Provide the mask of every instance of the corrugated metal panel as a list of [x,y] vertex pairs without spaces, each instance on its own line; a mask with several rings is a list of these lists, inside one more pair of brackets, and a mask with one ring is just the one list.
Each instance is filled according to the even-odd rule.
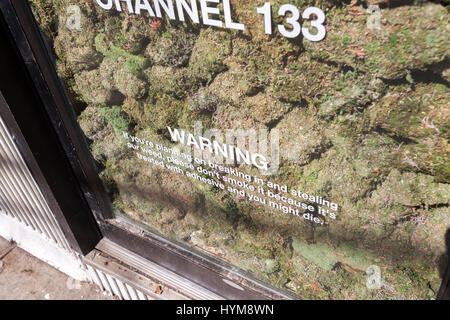
[[[36,232],[43,237],[42,241],[49,241],[79,261],[80,268],[84,268],[88,273],[88,277],[102,289],[107,291],[120,297],[136,297],[137,293],[129,294],[123,293],[117,288],[124,286],[121,282],[119,287],[111,275],[106,276],[106,272],[98,271],[85,265],[82,260],[71,248],[37,184],[15,144],[13,139],[2,118],[0,116],[0,214],[8,216],[14,219],[23,225],[28,232]],[[106,282],[109,277],[114,284],[112,289]],[[143,293],[139,293],[140,298]]]
[[[114,271],[100,266],[94,263],[84,263],[83,259],[71,248],[40,189],[27,166],[2,118],[0,116],[0,214],[11,217],[27,228],[31,232],[35,232],[43,237],[42,241],[49,241],[78,260],[83,273],[102,289],[124,300],[150,300],[173,299],[187,299],[194,298],[198,299],[221,298],[214,295],[209,295],[201,289],[191,284],[187,281],[182,281],[169,272],[163,272],[156,268],[144,268],[145,271],[158,278],[176,283],[181,291],[186,291],[187,295],[167,288],[164,294],[154,293],[155,282],[146,277],[137,275],[131,270],[127,270],[126,274],[135,276],[130,278],[120,274],[121,270]],[[141,261],[134,256],[132,262]]]
[[[103,290],[110,292],[123,300],[188,300],[199,299],[203,300],[207,299],[198,292],[196,296],[192,295],[193,288],[189,293],[182,289],[172,283],[168,283],[139,270],[132,266],[127,264],[122,260],[98,250],[94,250],[84,258],[84,262],[88,269],[90,278]],[[199,290],[204,292],[204,289]]]
[[160,281],[164,283],[169,284],[181,292],[182,292],[183,296],[189,299],[200,300],[223,300],[223,297],[209,291],[185,278],[158,265],[136,255],[127,249],[116,245],[104,237],[97,246],[98,249],[108,253],[109,254],[122,261],[126,261],[128,265],[142,272],[152,278]]
[[119,297],[120,299],[129,300],[147,300],[164,299],[164,297],[155,294],[143,287],[139,288],[130,281],[106,269],[100,269],[95,266],[86,265],[78,255],[72,250],[40,189],[27,166],[2,118],[0,116],[0,214],[8,216],[14,219],[28,228],[32,228],[29,232],[36,232],[45,238],[43,241],[50,241],[80,261],[80,266],[84,268],[92,282],[98,285],[101,289]]
[[27,226],[40,233],[47,238],[66,250],[72,252],[71,248],[38,186],[15,144],[3,120],[0,117],[0,211],[16,219]]
[[125,281],[121,280],[113,274],[88,265],[87,266],[88,271],[93,283],[97,284],[102,290],[107,292],[118,297],[122,300],[160,300],[161,298],[155,295],[151,295],[140,290]]

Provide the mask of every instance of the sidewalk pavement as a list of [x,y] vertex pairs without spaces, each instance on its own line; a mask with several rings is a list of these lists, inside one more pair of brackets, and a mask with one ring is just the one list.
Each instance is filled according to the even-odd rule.
[[0,237],[0,300],[113,300],[118,299],[101,291],[96,285],[77,281],[24,251],[16,247],[5,239]]

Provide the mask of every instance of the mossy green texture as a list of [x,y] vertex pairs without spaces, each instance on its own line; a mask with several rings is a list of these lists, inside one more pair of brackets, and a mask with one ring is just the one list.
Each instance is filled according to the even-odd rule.
[[294,239],[292,245],[295,251],[299,253],[305,258],[311,262],[319,266],[325,270],[332,270],[332,269],[338,261],[333,256],[330,251],[330,248],[319,243],[309,244],[305,242]]
[[[140,15],[101,9],[94,1],[74,0],[30,0],[35,15],[57,58],[56,64],[79,114],[78,120],[101,170],[100,175],[116,209],[162,235],[224,260],[264,281],[308,299],[431,299],[440,286],[439,264],[446,259],[445,235],[450,225],[449,201],[450,197],[450,86],[448,2],[412,1],[402,4],[372,0],[355,2],[333,0],[271,1],[274,15],[274,31],[272,36],[264,34],[263,17],[255,12],[266,0],[232,0],[233,19],[247,26],[244,32]],[[123,142],[122,130],[157,144],[184,152],[193,151],[171,143],[167,126],[194,132],[199,120],[204,134],[213,135],[232,129],[278,134],[279,169],[273,175],[263,176],[256,168],[234,164],[234,168],[250,175],[335,202],[340,206],[334,217],[321,217],[324,223],[317,225],[298,216],[289,215],[158,166],[141,161]],[[322,42],[311,42],[304,38],[288,39],[281,36],[276,25],[285,21],[275,13],[285,3],[292,3],[302,11],[309,6],[317,6],[326,12],[327,36]],[[66,26],[68,5],[78,5],[81,10],[81,30],[69,30]],[[376,290],[367,288],[367,268],[374,265],[381,268],[382,286]],[[380,29],[369,28],[368,5],[380,5]]]
[[355,243],[342,243],[335,247],[319,242],[310,244],[304,241],[295,238],[292,243],[293,249],[305,258],[325,270],[329,271],[338,266],[338,263],[347,265],[351,268],[358,271],[363,272],[371,265],[374,263],[375,259],[373,255],[364,250],[359,250],[354,247]]
[[100,112],[107,121],[113,128],[115,132],[118,137],[122,137],[124,132],[128,132],[130,128],[130,122],[127,118],[126,114],[122,110],[122,108],[118,106],[114,106],[110,107],[103,105],[99,105],[98,108]]
[[149,64],[148,60],[144,57],[132,54],[128,52],[124,49],[117,47],[113,44],[108,44],[106,41],[106,35],[100,32],[95,38],[95,47],[97,51],[101,53],[106,57],[108,57],[115,61],[122,59],[124,59],[125,63],[124,67],[125,71],[134,74],[138,74]]

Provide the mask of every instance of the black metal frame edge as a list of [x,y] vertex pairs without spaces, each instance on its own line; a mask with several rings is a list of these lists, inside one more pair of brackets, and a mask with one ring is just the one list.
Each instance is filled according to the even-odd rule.
[[[5,16],[0,14],[0,37],[2,45],[0,49],[0,64],[2,75],[7,75],[0,78],[0,113],[27,165],[40,188],[72,249],[82,254],[91,251],[101,238],[99,230],[89,211],[85,211],[88,207],[82,195],[78,192],[77,181],[71,173],[71,167],[67,162],[62,150],[58,148],[56,137],[50,128],[46,114],[38,107],[41,103],[33,84],[36,78],[29,77],[25,66],[10,36]],[[3,1],[0,4],[0,13],[8,9]],[[61,197],[61,192],[66,192],[66,196]],[[33,151],[28,145],[34,144]]]
[[[295,298],[287,293],[272,288],[255,280],[236,274],[238,281],[244,281],[249,287],[248,291],[243,292],[233,288],[224,289],[223,276],[232,269],[210,258],[203,257],[150,233],[141,238],[125,228],[120,228],[107,220],[114,217],[111,207],[95,170],[95,165],[72,108],[66,108],[71,105],[63,85],[57,75],[40,34],[25,0],[1,0],[0,11],[8,20],[8,26],[23,59],[31,80],[34,84],[36,93],[42,100],[48,116],[48,125],[54,129],[53,134],[46,133],[58,146],[59,166],[66,162],[71,169],[64,178],[75,177],[75,184],[84,197],[77,198],[87,205],[82,216],[91,216],[91,210],[105,237],[147,259],[163,266],[183,276],[190,275],[190,279],[208,289],[230,299]],[[13,113],[0,96],[0,114],[4,119],[35,178],[44,190],[45,195],[57,217],[69,242],[77,252],[87,254],[95,245],[101,236],[96,227],[92,225],[93,219],[89,222],[74,221],[66,216],[69,212],[56,200],[61,200],[54,193],[56,184],[48,183],[48,176],[46,170],[42,170],[35,148],[30,149],[26,138],[17,124]],[[436,299],[450,299],[450,263],[438,294]],[[95,235],[90,241],[86,241],[86,231]],[[76,192],[71,195],[72,201],[81,194]],[[64,190],[64,185],[60,185]]]
[[[78,186],[82,192],[99,226],[101,232],[105,237],[143,257],[168,269],[228,299],[294,299],[295,297],[285,291],[273,288],[241,272],[238,272],[215,259],[195,253],[149,232],[142,237],[118,227],[109,221],[114,215],[103,187],[98,177],[93,160],[86,141],[79,126],[62,82],[57,75],[45,43],[41,37],[40,32],[29,7],[25,0],[4,0],[0,6],[0,10],[8,17],[8,25],[29,73],[33,79],[36,90],[40,96],[53,128],[59,141],[57,142],[64,151],[72,169],[72,173],[79,182]],[[232,281],[243,287],[244,291],[225,284],[224,279]],[[77,235],[84,236],[82,232]],[[88,252],[83,250],[84,255]]]
[[[223,275],[231,269],[213,259],[204,257],[195,254],[149,233],[144,237],[140,237],[107,221],[114,216],[96,172],[95,166],[72,109],[67,107],[70,103],[62,83],[53,69],[50,58],[36,26],[30,23],[24,27],[23,21],[32,18],[31,13],[24,0],[5,0],[0,6],[0,10],[9,18],[8,25],[13,33],[15,42],[20,48],[20,53],[30,74],[40,96],[45,101],[44,105],[56,134],[68,160],[81,190],[88,203],[88,209],[83,213],[93,213],[103,233],[107,238],[145,258],[157,263],[183,276],[190,275],[192,280],[210,290],[231,299],[295,298],[290,295],[269,287],[255,280],[236,274],[238,281],[243,281],[250,285],[249,291],[241,292],[233,288],[223,291]],[[9,129],[13,132],[14,138],[27,163],[40,186],[44,187],[44,193],[52,208],[57,214],[58,221],[73,248],[80,253],[86,254],[100,238],[100,234],[96,233],[97,240],[86,241],[86,226],[92,223],[83,223],[67,220],[67,211],[60,208],[37,161],[35,160],[24,136],[7,104],[3,100],[0,104],[0,113],[5,120]],[[436,299],[450,299],[450,264]]]
[[[28,70],[34,79],[36,88],[44,103],[45,108],[62,147],[84,194],[97,220],[110,219],[114,217],[111,207],[97,173],[94,161],[90,154],[87,143],[77,121],[76,116],[66,92],[64,85],[55,70],[52,57],[49,56],[49,51],[41,35],[39,28],[35,22],[30,8],[26,0],[5,0],[9,2],[12,10],[11,14],[15,14],[18,24],[14,26],[19,33],[13,33],[18,48],[25,60]],[[80,157],[79,154],[89,156]]]

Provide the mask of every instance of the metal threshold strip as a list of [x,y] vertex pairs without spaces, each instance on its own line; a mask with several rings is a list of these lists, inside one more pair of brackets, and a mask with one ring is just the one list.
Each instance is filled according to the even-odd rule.
[[97,246],[97,249],[87,255],[84,259],[85,264],[95,269],[103,271],[108,274],[113,273],[115,277],[119,278],[130,285],[146,292],[146,294],[155,299],[176,299],[181,300],[185,299],[194,300],[223,300],[224,298],[178,275],[173,272],[137,255],[129,250],[116,244],[104,237]]
[[[284,290],[275,288],[255,279],[249,274],[223,262],[214,257],[203,255],[191,249],[170,241],[154,233],[147,232],[135,225],[119,219],[109,220],[103,239],[95,248],[106,253],[140,270],[144,273],[157,270],[162,272],[156,273],[155,279],[167,279],[168,283],[172,283],[182,291],[194,288],[195,299],[257,300],[295,300],[299,298]],[[117,229],[127,233],[117,237],[115,233],[108,231]],[[129,249],[129,239],[133,239],[133,248]],[[208,292],[207,297],[203,297],[197,292]],[[135,249],[145,247],[147,251],[142,254],[142,250]],[[147,269],[150,264],[152,269]]]

